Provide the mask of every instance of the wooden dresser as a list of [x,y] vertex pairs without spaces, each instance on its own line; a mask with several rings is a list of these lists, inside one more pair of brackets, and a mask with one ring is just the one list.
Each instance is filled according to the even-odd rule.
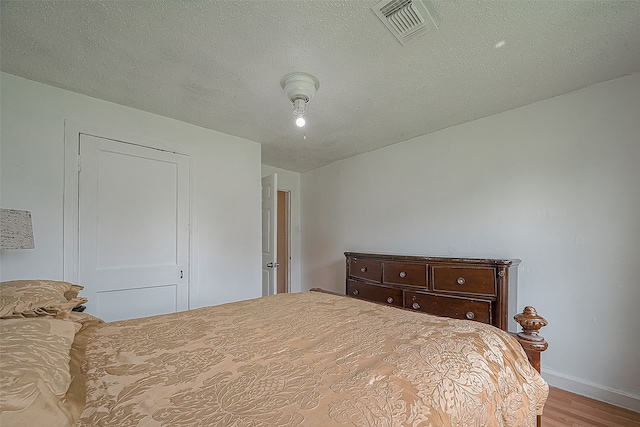
[[441,316],[479,321],[493,325],[506,331],[515,332],[517,324],[512,317],[519,312],[517,308],[517,268],[521,260],[452,258],[346,252],[346,291],[348,295],[367,300]]

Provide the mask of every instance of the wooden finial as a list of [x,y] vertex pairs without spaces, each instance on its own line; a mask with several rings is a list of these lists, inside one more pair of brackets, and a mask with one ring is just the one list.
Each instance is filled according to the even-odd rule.
[[518,333],[518,337],[525,341],[533,348],[539,351],[547,350],[548,344],[544,338],[539,335],[539,330],[548,324],[547,320],[540,316],[538,314],[535,308],[531,306],[526,306],[522,313],[515,315],[514,319],[522,326],[523,332]]

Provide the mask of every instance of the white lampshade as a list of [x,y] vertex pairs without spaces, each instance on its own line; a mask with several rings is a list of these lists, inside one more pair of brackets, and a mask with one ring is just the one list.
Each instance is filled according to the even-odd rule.
[[32,224],[31,213],[28,211],[8,209],[0,209],[0,249],[34,249],[34,244],[33,229]]

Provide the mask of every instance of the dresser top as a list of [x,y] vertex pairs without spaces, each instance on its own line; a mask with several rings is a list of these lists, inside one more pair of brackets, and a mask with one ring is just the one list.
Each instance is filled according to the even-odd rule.
[[480,258],[464,258],[454,257],[432,256],[409,255],[386,254],[355,252],[344,252],[345,257],[360,258],[374,258],[384,260],[397,260],[421,262],[434,262],[445,263],[449,262],[454,263],[481,264],[488,264],[498,266],[516,266],[521,263],[521,259],[502,259]]

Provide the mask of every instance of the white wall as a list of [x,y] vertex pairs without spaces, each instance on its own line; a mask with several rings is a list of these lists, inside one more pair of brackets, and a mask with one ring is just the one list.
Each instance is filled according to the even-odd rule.
[[190,304],[191,308],[261,296],[260,147],[257,143],[38,83],[2,73],[0,77],[0,179],[0,206],[32,211],[36,249],[13,251],[3,250],[0,254],[0,279],[34,278],[63,279],[63,216],[65,120],[157,140],[180,147],[191,159],[191,279]]
[[301,210],[303,263],[302,280],[304,290],[314,286],[345,292],[344,250],[451,256],[522,258],[519,274],[519,306],[532,305],[551,323],[543,332],[551,347],[543,356],[544,375],[551,384],[640,411],[640,333],[637,313],[640,300],[640,74],[635,74],[510,111],[436,132],[301,174],[302,204]]
[[301,228],[300,225],[300,174],[298,173],[262,164],[262,177],[277,173],[277,184],[278,190],[286,191],[290,191],[290,216],[291,226],[290,243],[291,247],[290,256],[291,256],[290,265],[291,276],[290,289],[291,292],[301,292],[300,273],[301,266],[300,245]]

